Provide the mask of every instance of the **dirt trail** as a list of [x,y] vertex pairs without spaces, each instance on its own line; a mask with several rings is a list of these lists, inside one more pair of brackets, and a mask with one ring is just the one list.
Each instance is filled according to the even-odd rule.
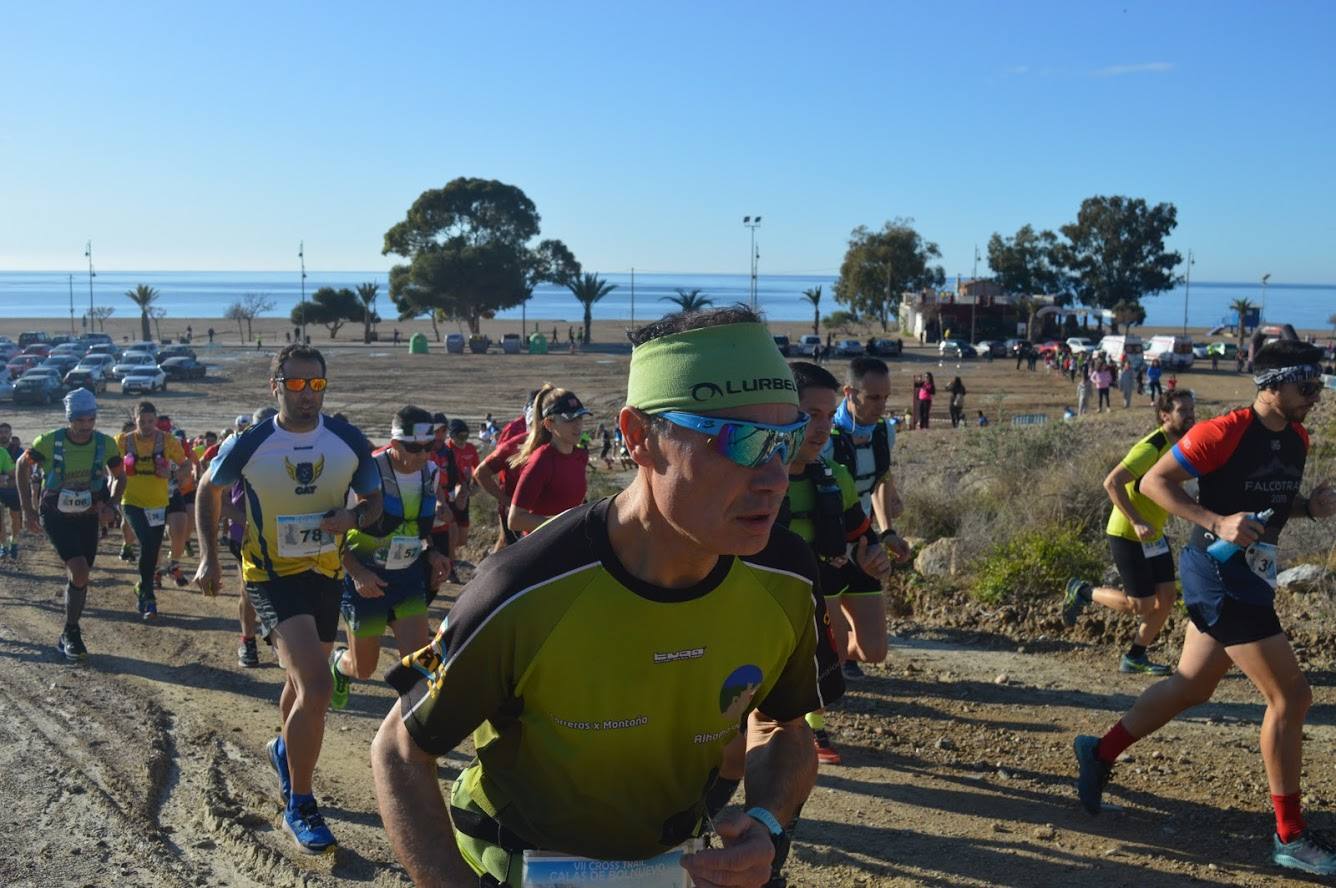
[[[1229,678],[1216,701],[1135,748],[1109,795],[1117,810],[1092,819],[1076,808],[1072,791],[1071,735],[1101,729],[1133,699],[1146,680],[1109,671],[1113,656],[1078,650],[1024,653],[990,647],[988,637],[900,625],[887,667],[869,669],[830,718],[846,764],[824,768],[798,831],[792,873],[794,885],[1060,885],[1085,876],[1102,885],[1285,884],[1267,865],[1269,817],[1255,734],[1262,710],[1244,680]],[[235,592],[213,599],[170,589],[160,593],[161,619],[147,627],[134,615],[130,571],[104,546],[84,623],[91,660],[77,669],[58,661],[52,646],[61,624],[55,556],[31,551],[0,577],[0,805],[0,885],[402,885],[407,880],[392,859],[374,808],[368,761],[369,743],[392,698],[380,683],[356,684],[349,709],[330,718],[316,787],[341,845],[333,861],[300,856],[278,826],[279,800],[262,748],[277,728],[276,699],[281,674],[266,651],[264,667],[248,672],[235,666]],[[1336,739],[1329,688],[1319,686],[1309,733],[1307,795],[1318,812],[1336,796],[1330,764]],[[459,754],[442,763],[443,781],[466,759]]]

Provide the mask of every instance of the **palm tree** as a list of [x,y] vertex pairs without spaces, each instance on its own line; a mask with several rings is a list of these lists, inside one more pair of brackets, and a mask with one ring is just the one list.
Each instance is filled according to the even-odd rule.
[[676,288],[676,296],[660,297],[661,301],[669,301],[677,304],[681,312],[685,313],[701,311],[707,307],[713,305],[713,300],[703,295],[700,289],[687,290],[682,288]]
[[1239,298],[1230,303],[1230,308],[1237,313],[1238,319],[1238,328],[1237,333],[1239,342],[1240,349],[1246,337],[1246,315],[1257,306],[1246,298]]
[[375,315],[374,305],[379,289],[378,284],[368,282],[357,285],[356,292],[363,305],[364,311],[364,344],[371,342],[371,328],[373,319]]
[[617,287],[598,277],[597,273],[586,273],[576,276],[565,282],[566,286],[575,297],[582,303],[584,311],[584,341],[587,345],[591,340],[592,306]]
[[124,295],[136,304],[141,309],[141,332],[143,341],[148,341],[152,339],[150,328],[150,320],[149,309],[160,296],[160,292],[148,285],[140,284],[133,290],[127,291]]
[[813,331],[814,335],[819,335],[820,312],[819,307],[822,296],[822,287],[819,286],[802,291],[802,297],[811,303],[814,309],[814,318]]

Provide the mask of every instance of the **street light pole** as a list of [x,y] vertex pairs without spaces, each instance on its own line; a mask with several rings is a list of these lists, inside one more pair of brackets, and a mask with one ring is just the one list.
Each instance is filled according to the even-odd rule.
[[630,309],[631,317],[631,321],[630,325],[633,330],[635,329],[635,268],[631,266],[631,304]]
[[1186,336],[1188,328],[1188,311],[1190,292],[1190,278],[1191,268],[1195,263],[1192,250],[1189,248],[1185,274],[1185,294],[1184,311],[1183,334]]
[[70,320],[71,336],[75,336],[74,319],[74,305],[73,282],[73,273],[68,275],[69,291],[69,302]]
[[973,274],[971,282],[971,286],[973,290],[971,302],[971,331],[970,344],[973,345],[976,340],[976,322],[977,304],[979,296],[977,285],[977,272],[980,255],[977,243],[974,248],[974,261]]
[[91,240],[86,243],[85,255],[88,259],[89,302],[88,325],[91,333],[94,318],[93,313],[94,306],[93,301],[93,279],[95,275],[93,267]]
[[1261,313],[1259,318],[1258,327],[1262,326],[1265,322],[1266,312],[1267,288],[1267,284],[1271,275],[1269,273],[1263,275],[1261,280],[1262,290],[1262,296]]
[[304,264],[304,241],[300,241],[298,257],[300,261],[301,307],[300,323],[299,327],[301,344],[305,344],[306,338],[306,332],[305,281],[307,277]]
[[755,230],[761,223],[761,216],[745,216],[743,222],[744,226],[750,229],[750,279],[749,298],[750,306],[753,311],[757,310],[758,294],[757,285],[758,263],[758,256],[755,243]]

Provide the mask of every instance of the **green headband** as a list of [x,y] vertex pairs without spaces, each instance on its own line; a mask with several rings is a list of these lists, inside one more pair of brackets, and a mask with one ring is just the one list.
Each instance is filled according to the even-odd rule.
[[759,404],[798,404],[798,395],[791,371],[766,327],[759,323],[736,323],[695,329],[650,340],[634,348],[629,371],[627,404],[652,414],[670,410],[694,411],[728,409]]

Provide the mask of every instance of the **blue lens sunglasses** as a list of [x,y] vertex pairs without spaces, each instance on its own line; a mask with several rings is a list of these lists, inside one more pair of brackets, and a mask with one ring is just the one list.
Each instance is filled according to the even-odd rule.
[[798,420],[788,425],[773,425],[720,417],[704,416],[682,411],[667,411],[654,415],[677,426],[707,435],[714,449],[736,464],[748,468],[761,468],[777,455],[785,466],[790,463],[803,443],[810,417],[800,411]]

